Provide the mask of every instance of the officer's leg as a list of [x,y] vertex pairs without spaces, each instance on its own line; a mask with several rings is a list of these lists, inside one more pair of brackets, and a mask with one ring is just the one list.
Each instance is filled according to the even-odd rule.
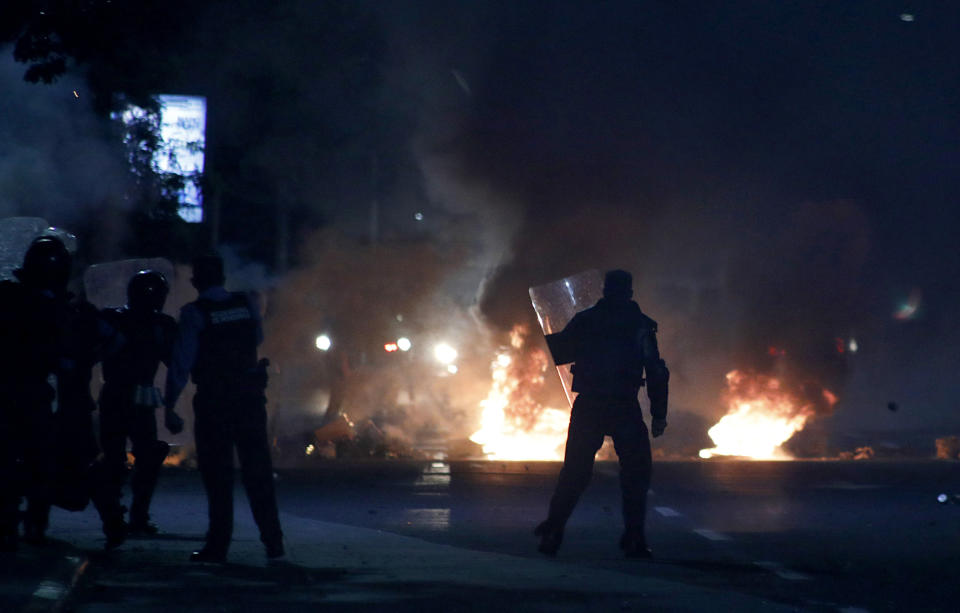
[[127,425],[125,407],[102,396],[100,403],[100,445],[103,458],[97,461],[98,466],[95,471],[96,481],[93,488],[96,493],[95,503],[99,500],[102,504],[113,503],[119,506],[127,471]]
[[591,478],[595,455],[602,444],[604,435],[599,414],[603,407],[587,398],[580,396],[576,401],[572,410],[565,451],[564,463],[558,481],[555,492],[551,500],[547,523],[552,530],[562,531],[579,498],[588,485]]
[[26,481],[25,485],[27,504],[24,520],[24,541],[40,543],[45,541],[45,533],[49,520],[49,514],[53,498],[53,489],[56,476],[56,441],[52,409],[49,404],[41,403],[29,407],[31,412],[28,418],[28,433],[23,455]]
[[631,541],[634,547],[645,547],[644,527],[646,514],[647,494],[650,484],[652,460],[650,442],[646,426],[643,421],[639,404],[631,403],[625,405],[612,413],[613,426],[612,431],[615,448],[620,464],[620,477],[623,500],[623,514],[625,530],[624,538]]
[[237,441],[237,449],[243,483],[247,493],[253,515],[261,534],[261,540],[267,547],[268,554],[272,557],[282,555],[282,533],[278,517],[272,466],[266,431],[266,415],[263,398],[255,396],[241,401],[244,406],[238,406]]
[[233,517],[233,454],[234,432],[229,420],[224,418],[224,408],[218,405],[215,399],[206,400],[199,390],[194,400],[196,446],[198,466],[207,495],[208,503],[209,529],[207,533],[205,550],[212,555],[225,555],[228,550],[232,533]]
[[90,497],[101,519],[108,549],[118,546],[126,540],[127,528],[123,518],[123,508],[120,503],[122,487],[126,477],[126,427],[123,407],[101,396],[100,411],[100,448],[103,455],[92,463],[88,473]]
[[155,412],[151,407],[135,407],[131,419],[130,435],[135,460],[131,486],[133,497],[130,513],[130,522],[132,527],[150,532],[157,531],[149,523],[149,507],[163,462],[169,451],[169,444],[158,440]]
[[[19,451],[18,438],[15,434],[15,429],[9,416],[0,413],[0,552],[6,551],[10,552],[16,549],[18,537],[19,513],[19,507],[21,495],[21,486],[19,478],[20,470],[18,463]],[[0,407],[0,411],[7,411],[9,407]]]

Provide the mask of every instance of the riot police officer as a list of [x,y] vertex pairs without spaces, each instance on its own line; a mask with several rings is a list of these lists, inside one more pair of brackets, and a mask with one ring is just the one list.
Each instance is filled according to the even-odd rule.
[[209,527],[204,548],[191,554],[191,560],[201,562],[224,562],[229,547],[233,524],[233,453],[235,448],[239,459],[243,484],[268,557],[277,558],[285,555],[279,522],[266,429],[266,360],[257,360],[257,348],[263,337],[259,309],[250,295],[225,291],[222,259],[214,254],[194,259],[192,283],[198,292],[198,298],[181,309],[177,338],[168,374],[164,400],[168,424],[175,424],[180,419],[173,409],[189,375],[197,386],[194,398],[195,432],[198,465],[208,498]]
[[99,399],[100,413],[100,439],[104,457],[105,477],[109,482],[109,496],[118,503],[126,474],[127,439],[131,440],[134,465],[131,482],[132,498],[129,517],[129,532],[134,535],[153,535],[159,531],[149,519],[149,506],[163,462],[169,451],[169,444],[158,439],[155,411],[162,405],[160,392],[153,384],[160,361],[169,365],[176,329],[176,320],[162,312],[170,287],[163,274],[153,270],[141,270],[128,282],[126,307],[104,309],[100,314],[111,332],[103,360],[103,385]]
[[24,519],[24,536],[27,541],[39,542],[43,540],[52,499],[56,465],[53,404],[55,389],[50,383],[63,353],[63,337],[71,256],[59,238],[43,236],[33,241],[26,252],[22,267],[13,271],[19,282],[7,281],[0,283],[0,549],[14,551],[18,540],[19,506],[22,494],[26,494],[28,503]]
[[590,480],[595,456],[606,435],[611,435],[619,458],[624,526],[620,547],[628,557],[649,557],[644,528],[652,459],[649,439],[638,400],[639,389],[646,383],[652,417],[651,431],[655,438],[665,431],[669,372],[660,356],[656,340],[657,323],[642,312],[632,297],[632,276],[624,270],[612,270],[605,275],[602,299],[594,306],[578,313],[562,331],[546,338],[557,364],[574,362],[572,391],[579,393],[572,408],[563,466],[550,505],[547,519],[537,526],[534,534],[540,537],[539,551],[547,555],[556,555],[562,541],[565,524]]
[[82,511],[92,501],[102,520],[106,549],[112,549],[122,544],[127,537],[127,526],[123,518],[123,510],[118,498],[110,496],[109,483],[94,432],[92,415],[97,407],[90,390],[93,366],[102,359],[104,345],[108,338],[108,329],[94,305],[81,298],[67,302],[63,320],[62,350],[57,371],[57,410],[54,416],[55,429],[56,463],[55,482],[53,503],[70,511]]

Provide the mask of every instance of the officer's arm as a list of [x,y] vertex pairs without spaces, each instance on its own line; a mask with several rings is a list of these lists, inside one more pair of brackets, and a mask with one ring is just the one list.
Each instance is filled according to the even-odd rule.
[[255,322],[256,326],[256,337],[258,347],[263,341],[264,337],[262,328],[261,305],[260,295],[254,291],[247,294],[248,306]]
[[571,320],[560,332],[547,335],[546,340],[549,349],[556,365],[560,365],[575,362],[577,357],[578,340],[581,336],[582,318],[578,312]]
[[160,356],[161,362],[169,368],[172,363],[173,350],[178,332],[178,328],[176,320],[165,314],[160,317],[158,335],[159,333]]
[[181,309],[180,320],[168,367],[165,389],[164,402],[166,408],[172,410],[175,406],[179,396],[189,380],[190,373],[195,363],[197,351],[199,335],[203,325],[202,315],[196,306],[189,304]]
[[116,354],[122,346],[125,339],[119,329],[114,317],[112,309],[101,309],[99,319],[99,332],[103,340],[103,352],[104,356],[111,356]]
[[[650,410],[656,427],[659,420],[664,428],[666,424],[668,393],[669,371],[664,361],[660,356],[659,350],[656,338],[656,328],[654,327],[643,333],[641,340],[644,356],[644,366],[647,382],[647,394],[650,401]],[[658,428],[662,434],[662,428],[654,427],[656,436]]]

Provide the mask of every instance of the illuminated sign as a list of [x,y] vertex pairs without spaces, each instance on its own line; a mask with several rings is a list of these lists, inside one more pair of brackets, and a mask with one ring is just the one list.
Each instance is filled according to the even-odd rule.
[[186,222],[199,222],[203,221],[202,194],[200,190],[199,181],[204,169],[205,126],[206,122],[206,101],[205,97],[170,95],[157,96],[161,106],[160,134],[163,144],[154,156],[160,171],[182,175],[185,179],[184,186],[178,196],[180,206],[178,212]]
[[[200,181],[204,168],[206,101],[205,97],[162,94],[156,97],[160,107],[159,126],[160,145],[153,155],[153,161],[156,172],[180,175],[185,179],[183,187],[177,194],[179,216],[189,223],[200,223],[203,219],[203,203]],[[144,109],[131,104],[120,116],[126,125],[151,117]]]

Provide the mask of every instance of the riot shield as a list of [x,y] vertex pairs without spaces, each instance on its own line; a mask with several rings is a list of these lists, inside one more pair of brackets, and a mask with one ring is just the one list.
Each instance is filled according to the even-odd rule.
[[20,267],[27,249],[33,240],[43,234],[48,227],[47,221],[37,217],[8,217],[0,220],[0,280],[9,280],[14,279],[13,270]]
[[[544,334],[549,335],[559,332],[566,326],[576,313],[592,306],[602,297],[603,278],[598,270],[590,270],[543,285],[529,288],[530,298]],[[554,360],[569,403],[572,407],[575,395],[572,389],[572,374],[570,369],[571,353],[572,348],[566,346],[555,337],[548,344]]]
[[[87,300],[99,308],[118,307],[127,304],[127,286],[131,278],[138,272],[145,269],[151,269],[163,274],[172,288],[174,280],[174,268],[170,261],[163,258],[143,258],[115,261],[92,265],[88,267],[84,274],[83,280]],[[171,313],[173,306],[169,299],[164,308],[164,312]]]

